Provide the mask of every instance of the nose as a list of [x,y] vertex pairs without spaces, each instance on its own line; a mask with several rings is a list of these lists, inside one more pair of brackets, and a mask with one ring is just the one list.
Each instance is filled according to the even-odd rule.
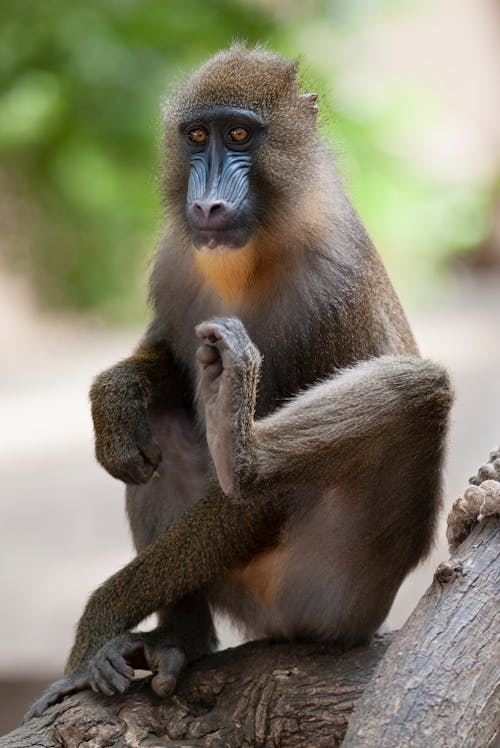
[[199,230],[220,230],[225,228],[231,212],[229,204],[223,200],[204,200],[200,199],[193,202],[191,206],[190,216],[193,227]]

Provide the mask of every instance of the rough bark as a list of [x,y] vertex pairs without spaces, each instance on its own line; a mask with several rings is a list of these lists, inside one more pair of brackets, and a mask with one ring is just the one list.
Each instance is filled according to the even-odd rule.
[[392,639],[392,634],[376,638],[368,645],[344,653],[331,646],[315,644],[278,644],[255,642],[205,658],[192,666],[183,679],[176,695],[163,701],[155,697],[144,682],[124,697],[111,699],[86,691],[75,695],[54,706],[44,715],[0,739],[0,748],[53,748],[57,747],[120,748],[127,746],[138,748],[159,748],[163,746],[195,746],[217,748],[272,746],[332,748],[341,744],[351,712]]
[[500,714],[500,647],[499,643],[500,603],[500,519],[491,517],[477,525],[449,562],[438,567],[433,584],[423,596],[414,612],[387,651],[357,707],[343,743],[343,748],[430,748],[485,748],[496,744]]

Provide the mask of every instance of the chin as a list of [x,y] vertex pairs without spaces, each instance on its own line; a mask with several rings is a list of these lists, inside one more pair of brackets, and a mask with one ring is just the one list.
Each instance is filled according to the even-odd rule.
[[232,229],[221,231],[199,231],[193,232],[193,244],[198,251],[203,252],[229,252],[241,249],[247,245],[251,236],[248,231],[240,229]]

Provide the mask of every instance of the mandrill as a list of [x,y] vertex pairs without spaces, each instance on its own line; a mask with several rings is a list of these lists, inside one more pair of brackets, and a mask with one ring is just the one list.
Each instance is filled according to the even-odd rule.
[[[109,696],[127,691],[136,666],[153,671],[152,689],[162,696],[171,692],[185,664],[215,649],[212,610],[226,611],[251,637],[327,639],[348,647],[368,639],[384,620],[402,580],[429,551],[440,503],[441,470],[451,397],[446,371],[420,356],[399,301],[373,244],[344,191],[333,156],[317,129],[317,96],[299,91],[296,64],[269,52],[237,45],[214,56],[174,92],[165,109],[165,198],[169,210],[151,278],[152,321],[134,354],[99,375],[90,389],[98,459],[110,474],[126,483],[127,511],[138,556],[93,593],[81,618],[65,675],[31,708],[28,717],[37,715],[68,693],[88,686]],[[132,634],[131,629],[156,610],[160,622],[153,632]]]

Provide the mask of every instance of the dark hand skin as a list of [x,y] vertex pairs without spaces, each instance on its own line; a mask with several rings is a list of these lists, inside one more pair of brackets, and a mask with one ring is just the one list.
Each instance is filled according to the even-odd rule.
[[154,632],[140,634],[126,633],[109,641],[92,657],[69,674],[52,684],[42,697],[29,709],[24,718],[24,724],[34,717],[40,716],[51,706],[61,701],[64,697],[81,690],[91,689],[96,693],[101,693],[107,696],[118,696],[124,694],[129,688],[136,670],[151,671],[154,675],[151,681],[151,688],[159,696],[163,698],[172,693],[176,684],[176,677],[184,668],[187,662],[187,657],[183,650],[165,637],[159,636]]
[[[212,584],[233,566],[246,562],[261,546],[271,545],[286,518],[287,509],[279,497],[274,500],[269,499],[259,512],[247,511],[230,501],[219,491],[214,491],[188,511],[150,547],[93,593],[82,616],[69,662],[69,673],[51,686],[26,714],[25,721],[44,713],[48,707],[55,704],[71,693],[90,687],[104,693],[122,693],[126,691],[133,676],[133,667],[150,669],[155,675],[151,684],[157,693],[167,693],[173,687],[185,663],[186,646],[176,647],[175,642],[149,639],[149,634],[117,634],[106,612],[118,605],[118,617],[128,629],[135,627],[148,613],[159,609],[164,601],[174,601],[190,590]],[[202,524],[213,541],[208,551],[197,539],[197,528]],[[91,619],[93,623],[92,638],[87,637],[87,623]],[[232,543],[224,542],[229,528],[232,532]],[[128,603],[134,598],[139,603],[133,610]],[[148,583],[154,577],[160,582],[152,588]],[[144,594],[146,590],[152,594],[147,601]],[[198,649],[193,658],[201,656]]]

